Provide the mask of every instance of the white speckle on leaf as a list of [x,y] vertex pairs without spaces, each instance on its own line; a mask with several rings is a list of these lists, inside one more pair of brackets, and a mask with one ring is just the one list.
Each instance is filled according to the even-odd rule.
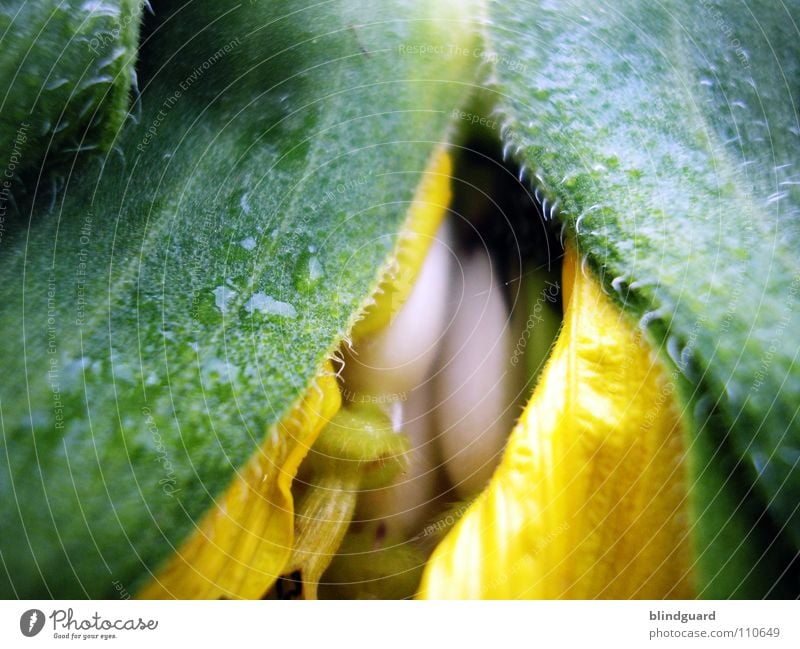
[[230,303],[236,295],[237,292],[225,286],[218,286],[213,292],[215,299],[215,304],[223,314],[227,313],[228,309]]
[[254,237],[247,237],[241,240],[240,244],[245,250],[250,251],[255,250],[257,243]]
[[623,286],[626,281],[626,276],[622,275],[624,276],[619,276],[613,279],[611,283],[612,288],[618,293],[622,293],[624,287]]
[[67,84],[69,80],[65,78],[56,79],[49,82],[45,87],[46,90],[54,90]]
[[239,203],[242,210],[245,214],[250,214],[251,208],[248,202],[248,197],[249,193],[246,192],[241,195]]
[[782,191],[774,193],[767,198],[766,204],[768,205],[779,202],[790,195],[788,191]]
[[678,369],[682,369],[681,354],[680,344],[678,338],[672,334],[667,340],[667,353]]
[[[660,309],[656,309],[645,313],[640,319],[638,324],[639,328],[642,332],[646,333],[648,328],[652,322],[662,319],[664,316]],[[634,286],[631,284],[631,288]]]
[[257,312],[267,315],[276,315],[291,318],[295,318],[297,314],[295,308],[289,303],[279,301],[261,292],[256,292],[248,301],[245,305],[245,309],[250,313]]
[[204,382],[212,381],[218,381],[222,383],[229,383],[235,380],[237,372],[236,367],[224,360],[214,357],[202,360],[202,370]]

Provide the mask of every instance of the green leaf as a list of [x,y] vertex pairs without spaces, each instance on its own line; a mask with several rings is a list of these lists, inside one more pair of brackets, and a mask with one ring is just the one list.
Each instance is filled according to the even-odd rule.
[[[2,243],[0,302],[0,353],[5,360],[0,402],[3,444],[0,448],[1,511],[2,596],[109,596],[120,583],[132,594],[169,557],[261,443],[266,431],[288,412],[348,330],[356,312],[375,285],[432,151],[448,136],[450,115],[470,90],[477,58],[442,54],[451,45],[469,47],[474,35],[462,4],[433,2],[338,3],[193,3],[159,16],[141,53],[142,118],[122,133],[118,152],[84,164],[72,175],[50,214],[47,196],[32,205],[34,225],[27,231],[9,233]],[[444,49],[423,54],[405,47],[428,43]]]
[[4,2],[0,8],[0,45],[4,54],[0,60],[0,88],[4,89],[0,103],[0,148],[6,157],[5,182],[23,174],[27,170],[34,172],[44,163],[65,162],[81,151],[105,151],[110,147],[128,112],[130,92],[137,53],[142,4],[141,0],[112,0],[103,2],[32,0]]
[[[800,220],[800,168],[796,165],[800,144],[800,46],[797,2],[755,7],[714,1],[653,3],[630,0],[613,4],[573,1],[566,3],[490,4],[487,37],[494,59],[497,97],[505,145],[537,188],[548,212],[557,204],[556,217],[572,233],[589,263],[624,308],[641,323],[685,378],[686,416],[695,439],[696,495],[713,496],[720,487],[738,496],[716,499],[722,509],[706,516],[708,502],[696,502],[701,555],[733,556],[737,542],[755,545],[750,555],[758,559],[766,549],[788,551],[772,569],[779,576],[800,546],[800,469],[798,332],[800,328]],[[720,530],[732,516],[739,532],[719,546]],[[753,516],[767,508],[772,522]],[[708,425],[707,413],[714,412],[718,428]],[[711,434],[720,447],[706,443]]]

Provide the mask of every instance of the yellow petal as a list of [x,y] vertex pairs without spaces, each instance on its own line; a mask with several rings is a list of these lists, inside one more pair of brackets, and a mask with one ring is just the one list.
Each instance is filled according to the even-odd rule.
[[332,367],[329,361],[306,394],[281,422],[268,432],[260,448],[240,471],[216,504],[203,518],[196,530],[169,561],[163,570],[138,593],[139,598],[154,599],[175,598],[182,599],[261,598],[282,572],[290,556],[293,543],[293,501],[290,488],[300,463],[322,429],[341,407],[341,397]]
[[386,268],[382,269],[380,283],[373,297],[374,301],[366,310],[363,318],[356,323],[352,331],[352,338],[356,340],[385,329],[400,309],[410,293],[438,229],[447,213],[451,198],[450,180],[452,169],[451,157],[441,145],[432,155],[418,187],[401,230],[395,253]]
[[684,598],[693,597],[684,460],[684,440],[674,396],[674,384],[637,329],[602,292],[594,279],[583,276],[574,253],[569,251],[564,263],[565,307],[564,324],[551,357],[532,398],[511,436],[501,464],[484,492],[434,552],[426,568],[419,595],[424,598]]

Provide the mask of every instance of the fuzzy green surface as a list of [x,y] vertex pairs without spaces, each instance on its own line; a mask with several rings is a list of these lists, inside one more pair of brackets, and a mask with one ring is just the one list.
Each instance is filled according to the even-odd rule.
[[[142,7],[140,0],[114,0],[103,2],[37,0],[33,1],[5,1],[0,4],[0,94],[0,164],[13,168],[1,180],[14,180],[30,169],[33,175],[25,178],[30,182],[43,164],[64,163],[80,151],[105,151],[110,147],[126,116],[137,54]],[[15,194],[25,189],[17,187]]]
[[393,430],[390,419],[379,406],[370,404],[357,407],[342,407],[321,432],[306,458],[304,465],[316,472],[337,475],[358,474],[362,488],[373,489],[389,485],[407,468],[409,447],[408,437]]
[[457,20],[461,9],[433,2],[388,2],[373,6],[344,2],[192,3],[157,16],[141,55],[142,118],[123,132],[118,151],[76,169],[48,215],[50,199],[35,203],[32,227],[6,235],[0,262],[0,355],[4,359],[0,406],[3,441],[0,447],[1,595],[27,597],[114,596],[116,581],[132,593],[169,557],[276,423],[304,391],[374,286],[434,147],[447,138],[450,112],[464,101],[474,75],[474,58],[406,53],[406,43],[468,44],[474,33]]
[[[491,2],[486,37],[494,55],[494,73],[504,139],[513,158],[526,165],[528,176],[557,211],[606,288],[646,328],[686,381],[687,417],[695,440],[713,434],[714,447],[705,439],[692,445],[696,503],[703,556],[727,557],[752,544],[751,560],[762,558],[768,547],[793,548],[772,569],[777,580],[800,546],[800,8],[797,2],[749,6],[745,2]],[[727,580],[725,588],[703,590],[721,596],[766,593],[732,588],[758,574],[762,566],[738,566],[750,574],[722,577],[723,565],[702,576]],[[736,498],[717,497],[720,490],[735,488]],[[761,536],[765,510],[772,535]],[[718,500],[719,509],[709,514],[706,505]],[[734,534],[720,544],[722,527]]]

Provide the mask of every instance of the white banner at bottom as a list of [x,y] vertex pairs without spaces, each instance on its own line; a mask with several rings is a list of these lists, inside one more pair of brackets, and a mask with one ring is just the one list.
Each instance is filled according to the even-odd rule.
[[800,601],[688,601],[564,602],[542,601],[484,602],[380,602],[216,601],[212,602],[88,601],[47,601],[0,601],[0,647],[74,647],[79,646],[140,647],[185,646],[191,642],[231,649],[237,646],[288,647],[367,647],[379,649],[439,646],[458,648],[506,646],[541,647],[572,645],[598,647],[690,646],[701,647],[800,647]]

